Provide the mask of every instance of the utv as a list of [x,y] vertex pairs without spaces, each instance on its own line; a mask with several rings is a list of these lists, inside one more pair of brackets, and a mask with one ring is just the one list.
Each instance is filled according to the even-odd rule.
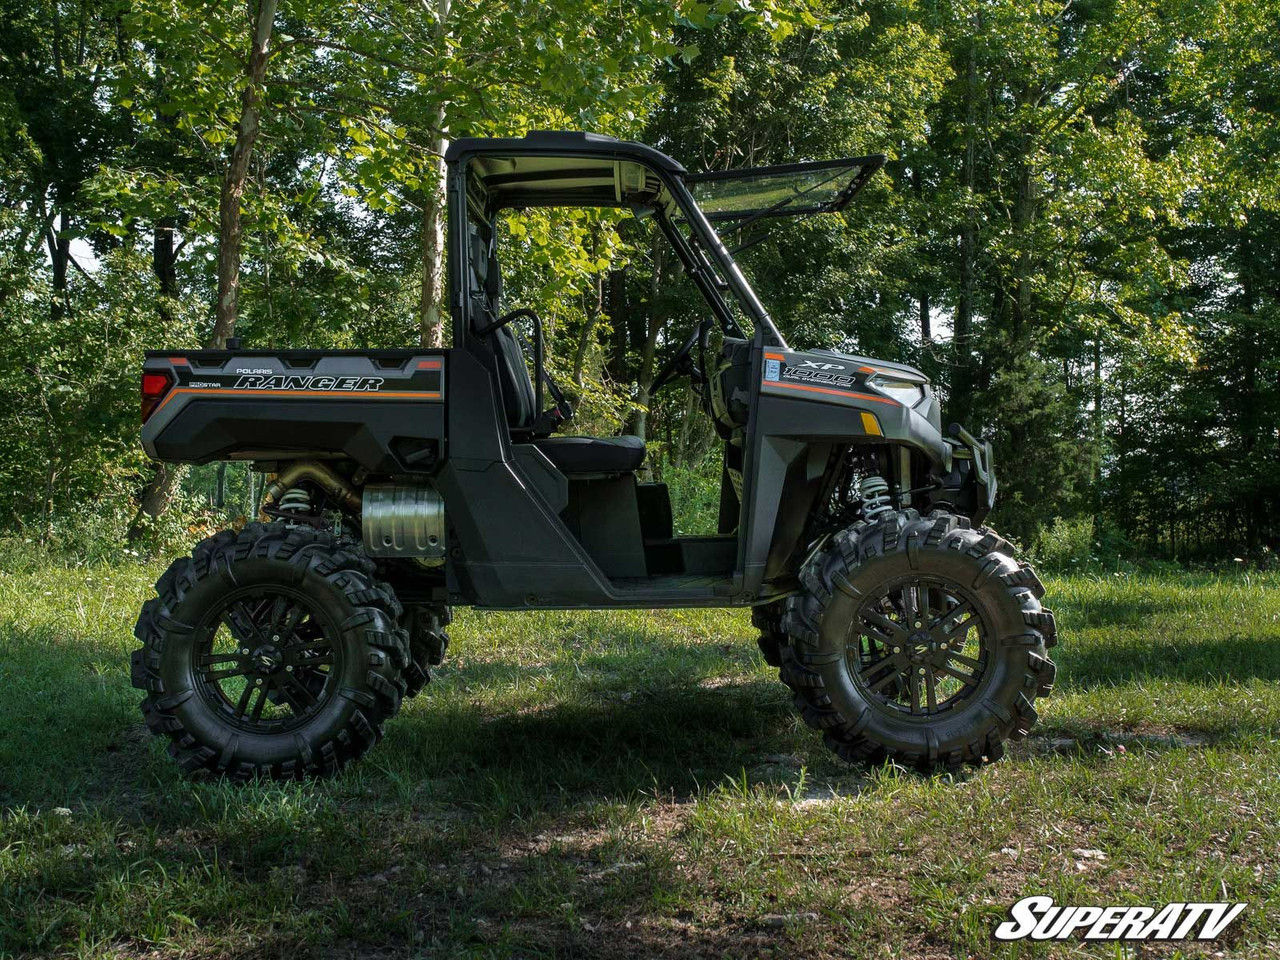
[[[750,606],[763,656],[791,689],[800,714],[843,759],[875,763],[891,760],[922,771],[953,770],[1001,757],[1005,740],[1025,738],[1054,679],[1054,623],[1036,575],[998,534],[980,525],[996,496],[990,446],[956,425],[943,433],[939,405],[924,375],[909,365],[788,346],[721,239],[772,216],[840,210],[884,161],[879,156],[694,176],[653,147],[590,134],[539,131],[520,139],[461,139],[447,151],[449,349],[338,351],[220,349],[148,352],[142,376],[143,445],[153,459],[180,464],[243,459],[269,475],[262,522],[218,533],[167,569],[140,615],[131,673],[147,722],[187,774],[285,778],[333,773],[374,745],[405,697],[418,694],[445,653],[451,608],[460,605],[507,609]],[[500,237],[503,212],[553,206],[626,208],[655,222],[705,303],[705,315],[660,369],[652,390],[688,376],[724,444],[717,536],[674,536],[668,488],[637,476],[647,449],[637,436],[579,437],[560,430],[574,411],[544,366],[542,323],[531,309],[503,310]]]

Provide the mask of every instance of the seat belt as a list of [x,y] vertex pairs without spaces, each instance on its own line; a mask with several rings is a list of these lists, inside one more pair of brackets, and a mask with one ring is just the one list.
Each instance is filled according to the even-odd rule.
[[[544,364],[537,372],[547,387],[556,405],[548,410],[539,412],[534,422],[534,432],[553,432],[556,426],[571,418],[574,412],[572,404],[568,401],[563,392],[546,369]],[[516,326],[511,326],[525,351],[536,356],[526,338]]]

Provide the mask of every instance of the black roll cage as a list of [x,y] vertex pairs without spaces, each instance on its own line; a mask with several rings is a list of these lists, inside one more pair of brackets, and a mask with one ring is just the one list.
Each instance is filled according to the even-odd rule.
[[[449,297],[454,323],[454,343],[460,344],[477,335],[466,280],[472,254],[467,238],[469,161],[478,156],[510,157],[523,155],[584,159],[623,159],[644,166],[647,172],[657,177],[675,203],[690,232],[690,239],[683,236],[662,204],[648,205],[668,241],[727,336],[746,337],[711,275],[713,269],[719,274],[755,327],[756,338],[762,346],[788,349],[787,343],[714,228],[698,206],[683,180],[687,174],[678,163],[646,146],[622,141],[608,141],[609,150],[553,149],[530,147],[520,140],[488,140],[456,141],[447,154],[448,244],[450,252],[448,269]],[[484,210],[490,226],[500,209],[527,205],[509,204]],[[544,204],[549,207],[574,205],[561,201]],[[610,206],[602,202],[590,202],[579,206]]]

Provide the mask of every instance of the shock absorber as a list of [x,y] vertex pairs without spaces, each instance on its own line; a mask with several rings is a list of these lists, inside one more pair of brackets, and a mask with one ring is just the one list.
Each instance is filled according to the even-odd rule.
[[863,478],[859,484],[859,490],[862,501],[862,517],[869,522],[874,522],[883,515],[892,511],[892,504],[888,493],[889,485],[883,477],[876,475]]
[[310,514],[312,510],[312,500],[310,494],[306,489],[299,487],[291,487],[284,493],[280,497],[276,504],[278,510],[285,513],[300,514]]

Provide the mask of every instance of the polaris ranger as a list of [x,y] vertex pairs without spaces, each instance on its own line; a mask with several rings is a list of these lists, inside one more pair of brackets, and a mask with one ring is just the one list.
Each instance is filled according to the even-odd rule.
[[[884,161],[880,156],[695,175],[653,147],[591,134],[543,132],[516,139],[461,139],[447,151],[449,349],[335,351],[221,349],[149,352],[142,375],[143,445],[153,459],[180,464],[243,459],[270,475],[262,522],[218,533],[168,569],[140,614],[131,672],[148,724],[187,774],[283,778],[331,774],[373,746],[405,697],[417,695],[444,654],[451,608],[461,604],[493,609],[751,607],[763,656],[792,690],[799,713],[842,758],[873,763],[890,760],[925,771],[954,770],[999,758],[1005,741],[1026,736],[1053,681],[1054,623],[1036,576],[983,521],[997,493],[990,446],[954,424],[946,433],[927,377],[908,365],[788,345],[721,240],[774,216],[840,210]],[[675,536],[667,487],[637,476],[647,452],[641,438],[573,435],[571,406],[544,367],[542,323],[534,311],[502,301],[500,218],[532,207],[621,207],[655,221],[705,302],[705,315],[660,369],[652,390],[688,377],[724,443],[717,536]]]

